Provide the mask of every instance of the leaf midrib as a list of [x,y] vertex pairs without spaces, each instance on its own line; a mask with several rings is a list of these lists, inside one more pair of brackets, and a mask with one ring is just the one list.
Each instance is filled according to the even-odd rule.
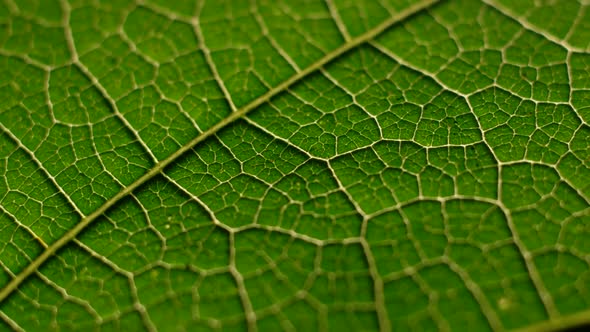
[[70,230],[46,248],[43,253],[36,258],[26,267],[0,291],[0,304],[13,292],[32,274],[37,271],[40,266],[50,258],[61,248],[70,242],[83,230],[95,220],[122,199],[139,187],[160,173],[169,165],[185,153],[206,139],[212,136],[228,125],[239,119],[310,74],[352,49],[371,40],[392,26],[438,3],[441,0],[422,0],[392,16],[374,28],[346,42],[306,68],[292,76],[267,92],[231,114],[193,139],[163,160],[159,162],[147,172],[101,205],[98,209],[85,217]]

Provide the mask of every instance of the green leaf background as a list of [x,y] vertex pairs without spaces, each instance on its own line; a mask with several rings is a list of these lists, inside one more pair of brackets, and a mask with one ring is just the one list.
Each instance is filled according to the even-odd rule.
[[361,330],[428,331],[551,330],[590,322],[590,3],[586,0],[376,0],[168,1],[2,0],[0,12],[0,330],[169,331],[232,330],[264,331]]

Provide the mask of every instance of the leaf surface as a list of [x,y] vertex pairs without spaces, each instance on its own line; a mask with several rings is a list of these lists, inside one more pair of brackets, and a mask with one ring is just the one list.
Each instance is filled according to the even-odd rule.
[[0,330],[269,330],[552,330],[590,323],[590,129],[590,4],[584,1],[424,0],[354,1],[349,0],[303,1],[19,1],[0,2],[0,326]]

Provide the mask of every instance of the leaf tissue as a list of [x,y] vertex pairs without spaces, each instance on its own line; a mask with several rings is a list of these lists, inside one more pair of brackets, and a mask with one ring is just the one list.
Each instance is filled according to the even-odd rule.
[[161,0],[1,0],[0,9],[0,331],[328,331],[552,331],[590,323],[590,2],[586,0],[296,0],[171,1]]

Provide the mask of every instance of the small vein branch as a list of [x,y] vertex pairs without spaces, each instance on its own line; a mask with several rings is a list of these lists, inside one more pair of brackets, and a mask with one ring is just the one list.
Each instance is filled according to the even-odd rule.
[[513,11],[508,7],[503,5],[496,0],[483,0],[484,3],[493,8],[505,16],[521,25],[525,29],[532,32],[542,36],[548,40],[556,44],[561,46],[567,50],[570,51],[583,53],[587,51],[582,48],[576,47],[572,45],[565,40],[559,38],[553,34],[542,28],[529,22],[526,18],[524,18]]
[[202,4],[200,4],[195,15],[190,22],[192,26],[197,39],[199,48],[203,54],[210,71],[214,78],[218,86],[221,90],[226,100],[232,111],[232,112],[236,112],[237,109],[231,97],[229,92],[226,87],[219,74],[216,66],[211,56],[211,52],[206,45],[203,33],[202,34],[199,18],[201,14]]

